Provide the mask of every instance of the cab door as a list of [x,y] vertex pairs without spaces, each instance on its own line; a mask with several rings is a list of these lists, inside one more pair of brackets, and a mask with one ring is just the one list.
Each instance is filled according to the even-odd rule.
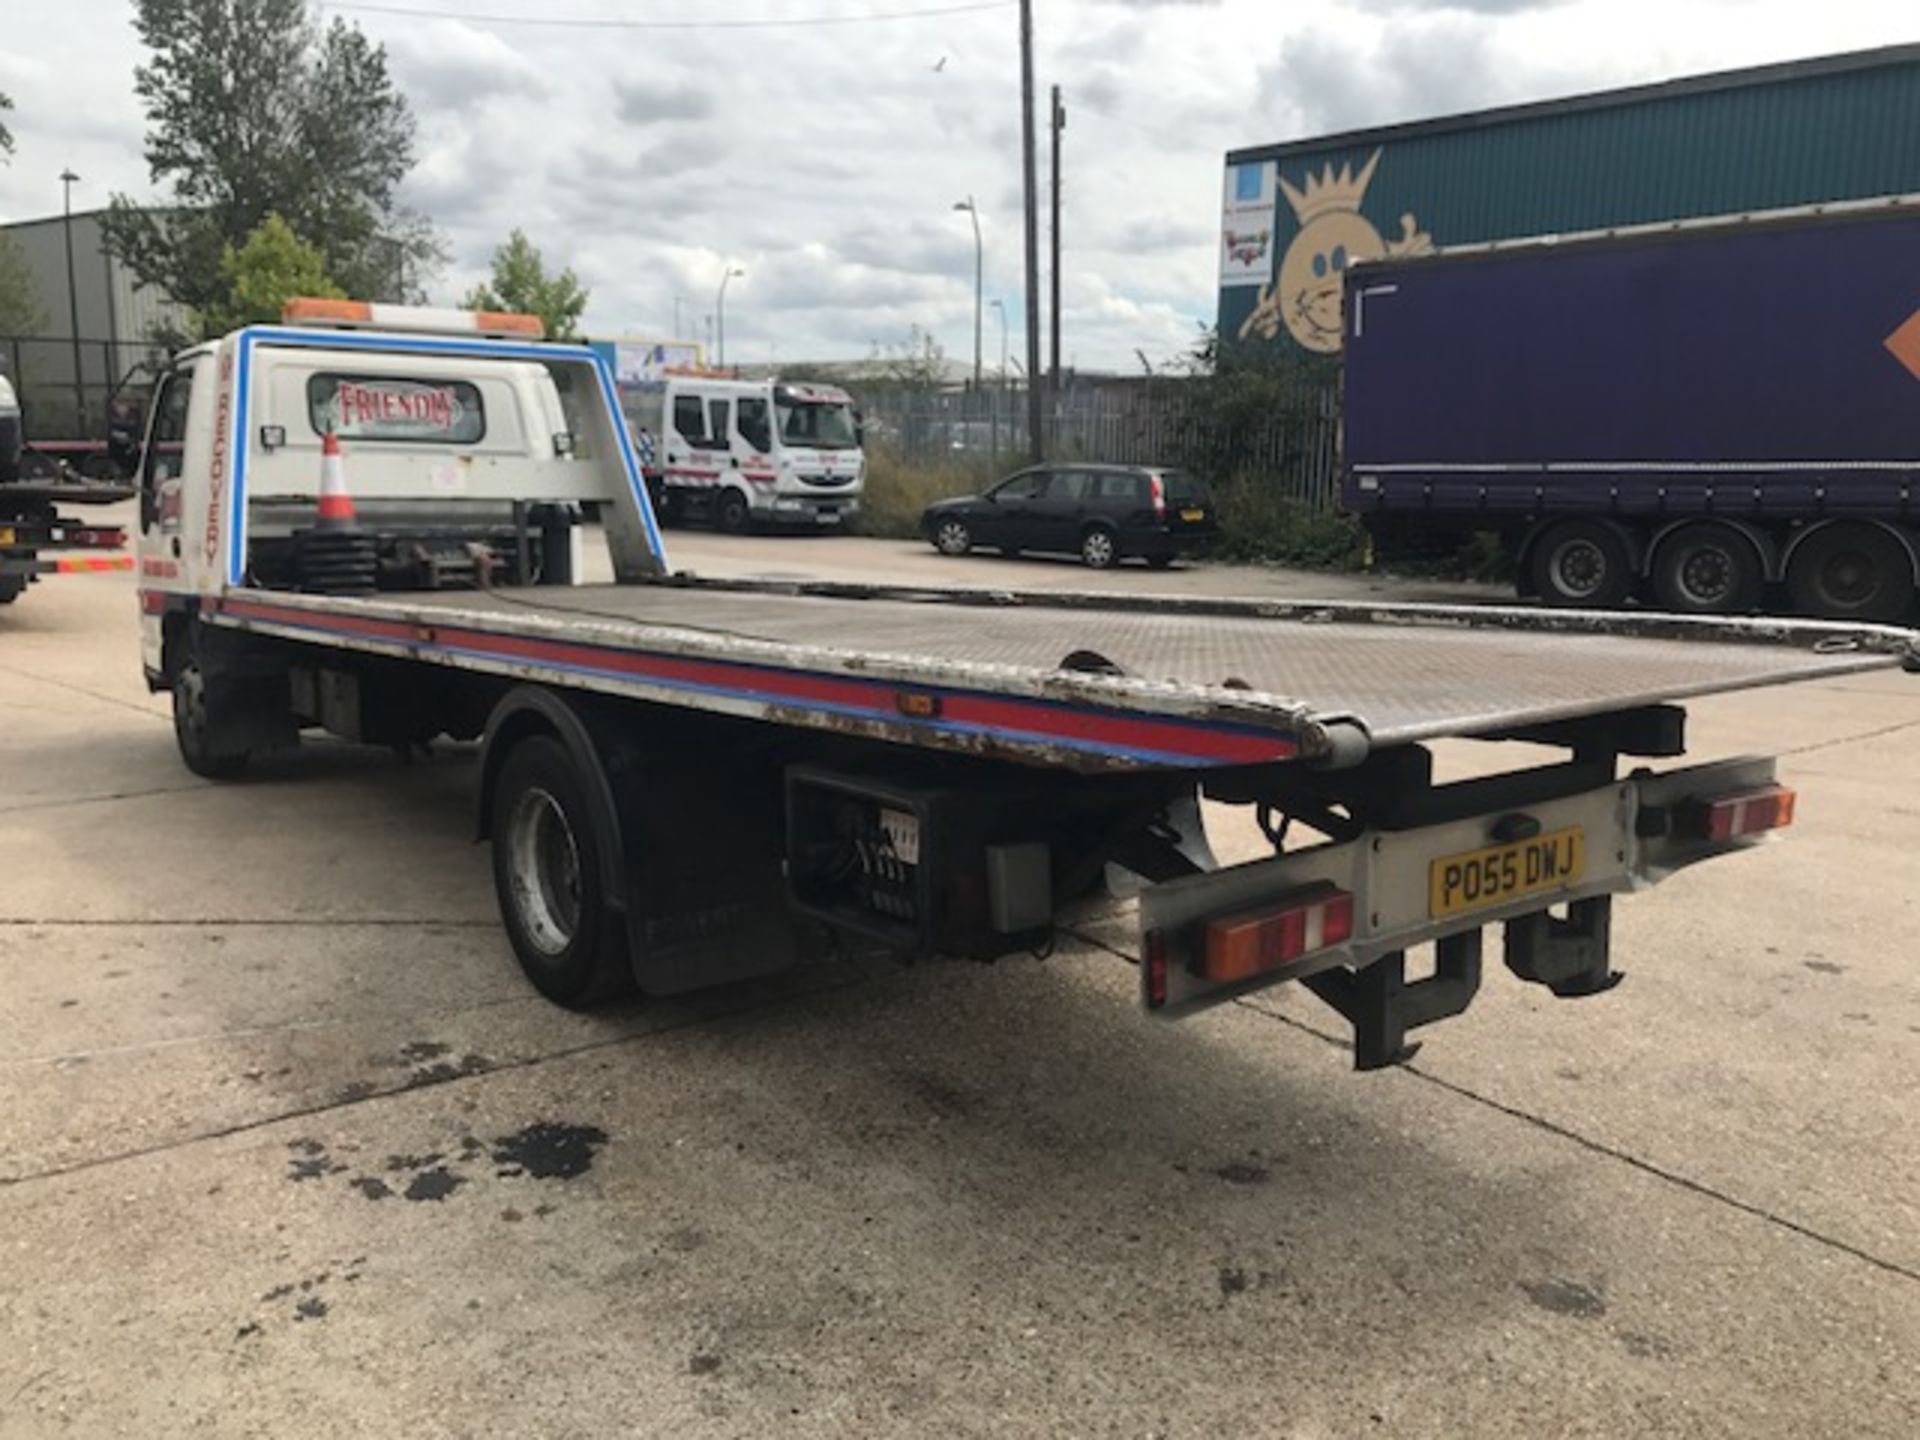
[[146,438],[139,457],[137,548],[141,597],[143,662],[148,672],[158,675],[162,664],[162,615],[168,594],[190,590],[183,536],[183,464],[195,365],[185,365],[169,370],[157,387],[149,414]]

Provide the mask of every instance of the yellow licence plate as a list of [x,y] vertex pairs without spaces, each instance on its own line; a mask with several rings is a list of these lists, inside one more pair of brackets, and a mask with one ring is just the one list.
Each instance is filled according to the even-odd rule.
[[12,545],[15,541],[15,530],[11,527],[0,527],[0,545]]
[[1204,509],[1198,508],[1189,508],[1181,510],[1181,519],[1186,522],[1198,522],[1204,520],[1206,513]]
[[1578,882],[1586,865],[1583,827],[1574,826],[1527,839],[1434,859],[1430,866],[1430,918],[1441,918],[1497,905]]

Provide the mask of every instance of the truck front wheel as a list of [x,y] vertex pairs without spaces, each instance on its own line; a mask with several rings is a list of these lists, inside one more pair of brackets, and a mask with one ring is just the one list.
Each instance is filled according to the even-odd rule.
[[1652,589],[1661,608],[1681,614],[1712,615],[1749,613],[1759,607],[1766,581],[1759,557],[1747,537],[1729,526],[1711,523],[1687,524],[1660,544],[1652,568]]
[[1861,523],[1835,523],[1813,532],[1795,549],[1787,573],[1788,587],[1797,610],[1830,619],[1884,622],[1900,619],[1914,602],[1915,588],[1912,562],[1900,542],[1885,530]]
[[178,669],[171,687],[173,722],[179,754],[189,771],[203,778],[221,780],[234,778],[244,770],[249,758],[249,751],[216,751],[212,738],[217,731],[213,706],[217,703],[197,662],[189,660]]
[[564,745],[549,735],[535,735],[517,744],[505,760],[495,789],[490,830],[497,902],[513,949],[529,981],[547,998],[567,1007],[584,1007],[631,990],[633,983],[622,916],[611,906],[604,886],[603,851],[608,839],[599,834],[583,783]]
[[749,527],[751,519],[751,508],[746,495],[737,489],[730,488],[722,491],[714,501],[715,523],[721,531],[731,534],[744,534]]
[[1624,603],[1632,589],[1632,564],[1626,541],[1613,526],[1594,520],[1569,520],[1554,526],[1539,538],[1532,548],[1530,570],[1536,593],[1546,604],[1565,607],[1614,608]]

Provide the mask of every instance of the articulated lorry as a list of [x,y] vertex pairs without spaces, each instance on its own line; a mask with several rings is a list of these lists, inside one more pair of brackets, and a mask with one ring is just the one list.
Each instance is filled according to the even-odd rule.
[[132,558],[118,553],[127,541],[123,526],[77,521],[57,508],[63,505],[101,505],[124,501],[134,493],[130,486],[90,480],[54,467],[51,473],[23,474],[25,446],[20,408],[9,380],[0,375],[0,605],[11,604],[44,574],[131,569]]
[[1555,604],[1610,608],[1638,595],[1673,613],[1738,614],[1769,607],[1837,619],[1893,621],[1912,611],[1920,568],[1920,196],[1451,249],[1427,257],[1366,263],[1347,272],[1342,500],[1386,549],[1495,532],[1516,563],[1522,589]]
[[[1112,888],[1138,896],[1140,1004],[1164,1020],[1297,979],[1349,1021],[1361,1069],[1403,1059],[1412,1029],[1464,1010],[1481,984],[1484,934],[1501,925],[1505,968],[1566,998],[1612,987],[1612,903],[1685,867],[1742,850],[1793,820],[1794,796],[1765,757],[1652,770],[1622,762],[1683,755],[1686,698],[1895,667],[1915,659],[1915,635],[1888,627],[1414,606],[1318,604],[701,580],[672,570],[607,366],[585,347],[544,343],[521,318],[328,302],[181,352],[160,384],[141,463],[141,631],[147,681],[171,693],[178,750],[195,774],[223,779],[317,727],[358,742],[408,748],[441,736],[477,742],[475,829],[488,842],[502,925],[527,979],[554,1002],[577,1007],[626,990],[671,995],[782,970],[821,932],[900,953],[989,959],[1044,949]],[[1208,845],[1202,801],[1251,813],[1270,845],[1262,859],[1221,866]],[[1438,781],[1430,742],[1457,735],[1528,757],[1470,780]],[[581,507],[598,507],[612,583],[584,583]],[[1432,943],[1433,973],[1411,975],[1406,952]]]

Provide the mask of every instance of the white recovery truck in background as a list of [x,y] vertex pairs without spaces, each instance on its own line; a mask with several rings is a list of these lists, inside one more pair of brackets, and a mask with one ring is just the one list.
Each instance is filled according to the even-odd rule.
[[621,392],[621,402],[663,521],[701,518],[728,532],[778,526],[818,529],[843,524],[859,510],[866,477],[861,428],[850,394],[833,386],[772,381],[751,381],[699,370],[669,369],[663,386]]
[[[1636,762],[1685,750],[1684,698],[1912,664],[1915,636],[1880,626],[1412,606],[1314,604],[701,581],[671,573],[607,366],[587,348],[539,343],[522,319],[322,303],[181,353],[160,385],[141,466],[143,656],[150,684],[171,691],[179,751],[196,774],[225,777],[316,727],[371,745],[478,739],[476,827],[489,842],[502,923],[528,980],[557,1003],[579,1006],[628,989],[672,995],[789,966],[804,931],[823,929],[904,954],[992,958],[1044,948],[1112,883],[1138,896],[1139,996],[1148,1015],[1168,1019],[1265,987],[1299,980],[1351,1023],[1359,1068],[1403,1059],[1412,1029],[1464,1010],[1481,984],[1483,937],[1498,925],[1506,969],[1567,998],[1612,988],[1611,906],[1684,867],[1741,850],[1792,821],[1794,798],[1766,757],[1652,771]],[[1249,809],[1272,844],[1264,859],[1220,867],[1207,846],[1201,802]],[[1448,736],[1523,748],[1516,768],[1443,784],[1428,742]],[[580,584],[575,515],[598,505],[616,583]],[[353,506],[320,485],[326,432],[340,439]],[[1414,979],[1406,952],[1434,945],[1433,972]]]

